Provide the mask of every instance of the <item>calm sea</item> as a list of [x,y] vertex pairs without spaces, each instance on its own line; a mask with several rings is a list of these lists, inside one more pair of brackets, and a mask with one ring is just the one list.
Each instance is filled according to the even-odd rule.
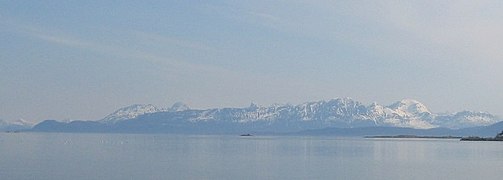
[[107,179],[115,180],[134,179],[219,179],[330,179],[367,180],[371,179],[390,180],[414,179],[473,180],[501,179],[503,172],[503,142],[461,142],[457,140],[415,139],[378,139],[323,137],[259,136],[246,137],[234,136],[147,135],[129,134],[70,134],[48,133],[0,133],[0,179],[5,180],[25,179],[29,180],[44,179],[50,180]]

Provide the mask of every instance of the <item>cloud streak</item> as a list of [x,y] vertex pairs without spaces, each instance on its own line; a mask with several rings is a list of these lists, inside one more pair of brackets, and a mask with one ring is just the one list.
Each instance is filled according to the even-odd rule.
[[[110,55],[121,58],[128,59],[150,63],[162,68],[168,72],[179,74],[190,72],[195,72],[215,74],[227,74],[232,73],[231,71],[221,68],[213,66],[196,64],[179,60],[162,55],[122,46],[119,44],[106,44],[83,39],[58,30],[50,30],[32,25],[28,25],[20,23],[15,24],[9,23],[8,25],[16,32],[14,33],[23,34],[47,42],[63,46],[75,48],[95,53]],[[170,38],[156,34],[135,31],[129,35],[139,38],[139,41],[161,44],[173,44],[187,48],[193,49],[199,51],[211,51],[215,49],[200,43],[195,43],[179,39],[180,38]],[[129,43],[139,43],[134,41]]]

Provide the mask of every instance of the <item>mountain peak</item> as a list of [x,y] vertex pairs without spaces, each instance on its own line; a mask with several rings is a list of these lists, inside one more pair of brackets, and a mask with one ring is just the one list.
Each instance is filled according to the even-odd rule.
[[343,97],[341,98],[335,98],[329,101],[347,102],[352,102],[356,101],[354,100],[350,97]]
[[251,103],[248,108],[251,109],[257,109],[260,107],[258,105],[252,102]]
[[173,104],[171,108],[168,109],[169,112],[174,112],[183,111],[190,110],[190,107],[182,102],[177,102]]
[[388,107],[391,109],[401,111],[407,113],[415,114],[419,114],[423,113],[432,114],[425,105],[418,101],[413,99],[403,99],[403,100],[396,102]]

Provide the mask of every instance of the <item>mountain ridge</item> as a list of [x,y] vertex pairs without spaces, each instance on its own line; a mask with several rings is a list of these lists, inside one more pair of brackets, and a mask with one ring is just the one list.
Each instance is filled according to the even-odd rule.
[[424,129],[443,127],[455,129],[492,124],[498,122],[499,118],[488,113],[480,112],[463,111],[451,114],[432,113],[425,105],[416,100],[410,99],[405,99],[386,106],[375,103],[368,105],[363,104],[350,98],[336,98],[334,99],[308,102],[297,105],[282,105],[260,106],[252,103],[249,107],[241,108],[218,108],[199,110],[191,109],[186,105],[180,102],[176,103],[170,108],[158,108],[152,105],[144,105],[144,108],[137,108],[141,105],[134,105],[122,108],[104,118],[100,121],[108,124],[112,124],[118,121],[133,119],[144,114],[168,112],[181,112],[189,110],[200,112],[200,116],[188,118],[188,121],[194,122],[212,120],[220,120],[223,118],[215,117],[219,112],[226,111],[234,111],[229,112],[234,120],[241,123],[257,121],[270,121],[287,118],[303,121],[324,121],[329,124],[334,123],[344,124],[348,127],[375,126],[383,126],[406,127]]
[[[499,122],[499,118],[488,113],[464,111],[451,114],[439,114],[433,113],[423,104],[418,101],[410,99],[405,99],[386,106],[375,103],[367,105],[350,98],[337,98],[328,100],[308,102],[297,105],[282,105],[260,106],[252,103],[249,107],[239,108],[217,108],[200,110],[192,109],[182,103],[176,103],[170,108],[159,108],[152,105],[141,105],[137,104],[122,108],[97,121],[89,122],[90,126],[85,128],[93,127],[121,132],[146,132],[173,133],[187,132],[191,133],[202,132],[241,132],[245,131],[264,132],[294,132],[312,129],[335,128],[389,127],[421,129],[443,128],[456,129],[485,126]],[[69,127],[76,128],[83,123],[68,123]],[[51,126],[46,123],[42,129],[50,130]],[[42,126],[34,126],[35,131]],[[52,125],[58,124],[52,121]]]

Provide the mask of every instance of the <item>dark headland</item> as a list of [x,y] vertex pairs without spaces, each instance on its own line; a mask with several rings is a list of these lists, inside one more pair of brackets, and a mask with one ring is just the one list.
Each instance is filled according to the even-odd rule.
[[493,138],[491,137],[483,137],[473,136],[465,137],[461,138],[461,141],[503,141],[503,131],[499,133]]

